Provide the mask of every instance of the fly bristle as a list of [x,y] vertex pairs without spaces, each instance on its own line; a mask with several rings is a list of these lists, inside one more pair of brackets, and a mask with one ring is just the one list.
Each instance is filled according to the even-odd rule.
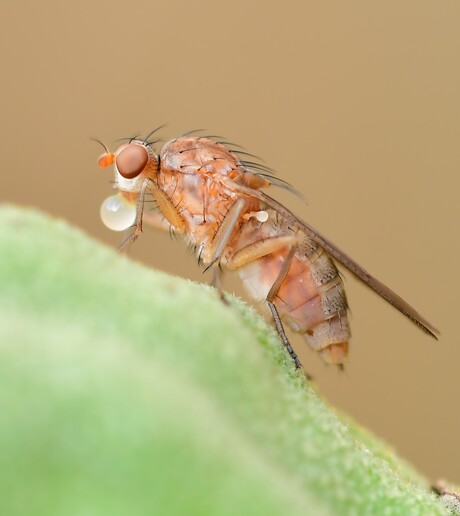
[[147,145],[147,143],[151,136],[166,126],[166,124],[162,124],[151,131],[141,140]]

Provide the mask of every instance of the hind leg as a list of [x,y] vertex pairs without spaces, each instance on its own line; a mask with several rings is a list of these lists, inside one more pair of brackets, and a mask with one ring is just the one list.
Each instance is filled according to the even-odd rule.
[[278,292],[281,285],[286,277],[292,262],[292,260],[296,251],[296,246],[292,246],[289,251],[286,260],[284,261],[278,276],[267,295],[266,300],[268,306],[270,310],[279,335],[286,349],[294,362],[295,366],[297,369],[301,368],[301,363],[290,342],[286,334],[277,309],[273,302]]
[[239,251],[228,261],[227,265],[229,269],[234,270],[262,257],[286,248],[289,250],[276,279],[269,291],[265,300],[269,308],[278,333],[285,347],[292,359],[296,368],[301,368],[301,363],[290,342],[286,334],[280,317],[274,301],[280,287],[287,275],[297,248],[295,237],[289,236],[281,236],[269,238],[250,244]]

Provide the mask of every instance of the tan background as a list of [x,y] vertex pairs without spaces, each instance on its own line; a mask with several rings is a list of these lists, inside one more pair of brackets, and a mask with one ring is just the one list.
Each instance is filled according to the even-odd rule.
[[[105,229],[99,220],[99,203],[110,194],[110,174],[95,167],[100,150],[88,137],[98,137],[113,146],[112,140],[168,123],[162,134],[167,138],[188,130],[203,127],[240,144],[261,157],[308,197],[309,207],[281,192],[280,198],[418,308],[442,330],[442,340],[434,342],[347,274],[346,284],[352,311],[353,349],[345,375],[325,366],[296,338],[304,363],[332,402],[391,443],[430,478],[447,477],[460,483],[460,411],[459,272],[460,66],[460,3],[456,0],[436,2],[419,0],[375,2],[364,1],[210,1],[68,2],[46,0],[2,5],[0,33],[2,55],[1,94],[1,200],[36,206],[67,219],[114,247],[121,237]],[[154,267],[202,281],[203,277],[183,245],[150,231],[135,247],[133,254]],[[238,281],[226,280],[230,290]]]

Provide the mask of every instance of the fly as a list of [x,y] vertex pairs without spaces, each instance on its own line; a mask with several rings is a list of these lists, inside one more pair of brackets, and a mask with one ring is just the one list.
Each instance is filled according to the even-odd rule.
[[[231,150],[225,142],[219,142],[210,137],[197,137],[190,133],[167,142],[158,154],[152,146],[158,141],[148,141],[154,131],[144,139],[137,137],[129,139],[112,154],[107,148],[97,163],[102,167],[114,166],[116,194],[105,200],[101,208],[101,218],[109,229],[121,231],[133,226],[133,231],[120,248],[125,250],[141,233],[143,224],[175,232],[197,250],[199,260],[207,269],[214,268],[216,287],[220,284],[220,270],[225,269],[237,272],[250,296],[256,301],[266,303],[282,340],[297,367],[301,365],[284,331],[283,322],[295,332],[302,334],[308,345],[320,355],[324,362],[342,366],[348,355],[350,332],[348,317],[348,305],[343,283],[333,259],[337,260],[369,287],[432,337],[437,338],[439,331],[398,295],[371,275],[338,247],[283,205],[262,190],[272,185],[292,188],[283,181],[276,178],[262,165],[241,159],[239,151]],[[151,194],[158,208],[157,213],[145,210],[146,194]]]

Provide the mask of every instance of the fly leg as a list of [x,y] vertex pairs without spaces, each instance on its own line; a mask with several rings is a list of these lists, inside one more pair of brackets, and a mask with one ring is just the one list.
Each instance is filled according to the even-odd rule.
[[148,187],[151,180],[147,177],[142,184],[140,193],[136,208],[136,216],[133,230],[130,235],[126,238],[119,248],[120,253],[126,253],[130,246],[138,237],[142,231],[142,224],[144,211],[145,197],[146,192]]
[[244,199],[238,199],[230,208],[225,216],[216,233],[213,239],[211,250],[212,252],[212,256],[211,261],[204,271],[205,272],[215,264],[219,262],[223,254],[235,228],[239,221],[239,218],[244,208],[245,204]]
[[218,291],[223,302],[227,304],[221,285],[222,271],[220,267],[220,260],[222,257],[229,241],[238,222],[245,205],[245,201],[243,199],[239,199],[231,206],[219,227],[213,239],[211,250],[212,254],[211,260],[203,272],[205,272],[215,265],[212,284]]
[[266,300],[268,306],[271,312],[276,328],[281,339],[289,354],[294,362],[296,369],[301,368],[301,363],[290,342],[286,334],[277,309],[273,302],[278,292],[280,287],[287,275],[297,248],[294,244],[290,249],[288,255],[283,263],[278,276],[267,295]]
[[221,299],[224,304],[228,305],[228,302],[225,296],[224,292],[222,288],[222,278],[223,272],[220,266],[220,265],[216,267],[215,266],[213,273],[213,277],[211,285],[218,291]]
[[277,308],[273,302],[278,292],[281,285],[285,279],[289,270],[293,258],[297,248],[296,238],[294,236],[284,235],[286,236],[271,237],[248,245],[238,251],[228,260],[227,267],[231,270],[237,269],[251,262],[287,247],[289,251],[276,280],[270,289],[266,297],[266,301],[272,316],[278,333],[285,347],[292,358],[296,368],[300,368],[301,364],[299,359],[292,347],[283,327]]
[[[133,233],[125,240],[119,248],[120,252],[125,252],[128,248],[138,237],[142,231],[143,223],[144,222],[158,229],[170,229],[171,227],[177,232],[182,233],[185,229],[185,222],[183,218],[177,210],[165,192],[162,191],[152,179],[146,178],[142,184],[139,198],[137,202],[136,216]],[[147,190],[149,187],[161,213],[162,217],[157,214],[155,215],[144,213],[145,197]]]

